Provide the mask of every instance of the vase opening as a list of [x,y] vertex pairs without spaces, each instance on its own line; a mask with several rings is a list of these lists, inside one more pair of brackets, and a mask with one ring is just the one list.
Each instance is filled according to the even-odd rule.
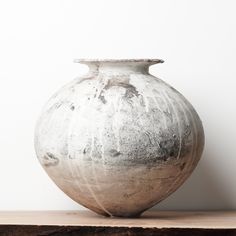
[[163,63],[164,61],[160,59],[75,59],[74,62],[78,63],[85,64],[89,67],[90,71],[91,74],[91,72],[106,73],[123,73],[121,74],[128,73],[148,73],[149,69],[149,66],[159,63]]

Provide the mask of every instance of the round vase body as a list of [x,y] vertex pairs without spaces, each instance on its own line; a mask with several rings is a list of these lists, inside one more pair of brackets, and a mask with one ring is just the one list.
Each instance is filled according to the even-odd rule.
[[61,190],[78,203],[102,215],[130,217],[137,216],[147,209],[164,199],[173,192],[185,181],[195,168],[201,156],[204,144],[204,134],[202,124],[196,112],[190,103],[177,91],[161,80],[149,74],[148,66],[164,61],[158,60],[140,59],[142,60],[78,60],[80,62],[88,65],[90,69],[87,75],[75,79],[60,90],[48,101],[37,124],[35,132],[35,149],[40,162],[48,174]]

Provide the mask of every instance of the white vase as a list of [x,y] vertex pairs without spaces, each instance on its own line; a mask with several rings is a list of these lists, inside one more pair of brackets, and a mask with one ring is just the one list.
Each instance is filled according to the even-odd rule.
[[61,190],[78,203],[102,215],[131,217],[140,215],[144,211],[158,203],[172,193],[185,181],[195,168],[201,156],[204,144],[204,134],[202,124],[196,112],[190,103],[176,90],[161,80],[149,74],[149,66],[164,61],[156,59],[136,59],[134,60],[78,60],[78,62],[83,63],[89,66],[89,71],[87,75],[75,79],[60,90],[48,101],[37,124],[35,134],[35,146],[38,159],[48,174]]

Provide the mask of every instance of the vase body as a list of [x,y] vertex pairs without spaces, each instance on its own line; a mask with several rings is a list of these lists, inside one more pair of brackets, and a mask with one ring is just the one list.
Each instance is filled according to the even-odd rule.
[[161,80],[149,74],[148,67],[153,64],[163,62],[159,60],[79,60],[89,66],[89,72],[84,76],[75,79],[60,90],[50,99],[44,108],[36,127],[35,134],[35,147],[38,159],[48,174],[61,190],[78,203],[102,215],[130,217],[139,215],[144,211],[164,199],[178,188],[189,176],[196,166],[201,156],[204,144],[204,134],[202,124],[196,112],[190,103],[177,91]]

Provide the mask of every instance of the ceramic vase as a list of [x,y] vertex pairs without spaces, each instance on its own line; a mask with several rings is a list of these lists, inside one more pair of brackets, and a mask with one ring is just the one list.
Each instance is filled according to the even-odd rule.
[[165,82],[149,73],[149,66],[164,61],[157,59],[111,60],[88,60],[82,59],[78,61],[89,66],[89,73],[73,80],[53,95],[44,108],[36,126],[35,135],[35,147],[38,159],[47,173],[60,189],[75,201],[99,214],[107,216],[132,217],[139,216],[142,212],[160,202],[176,190],[189,176],[196,166],[202,154],[204,143],[204,134],[202,124],[198,115],[191,104],[177,91]]

